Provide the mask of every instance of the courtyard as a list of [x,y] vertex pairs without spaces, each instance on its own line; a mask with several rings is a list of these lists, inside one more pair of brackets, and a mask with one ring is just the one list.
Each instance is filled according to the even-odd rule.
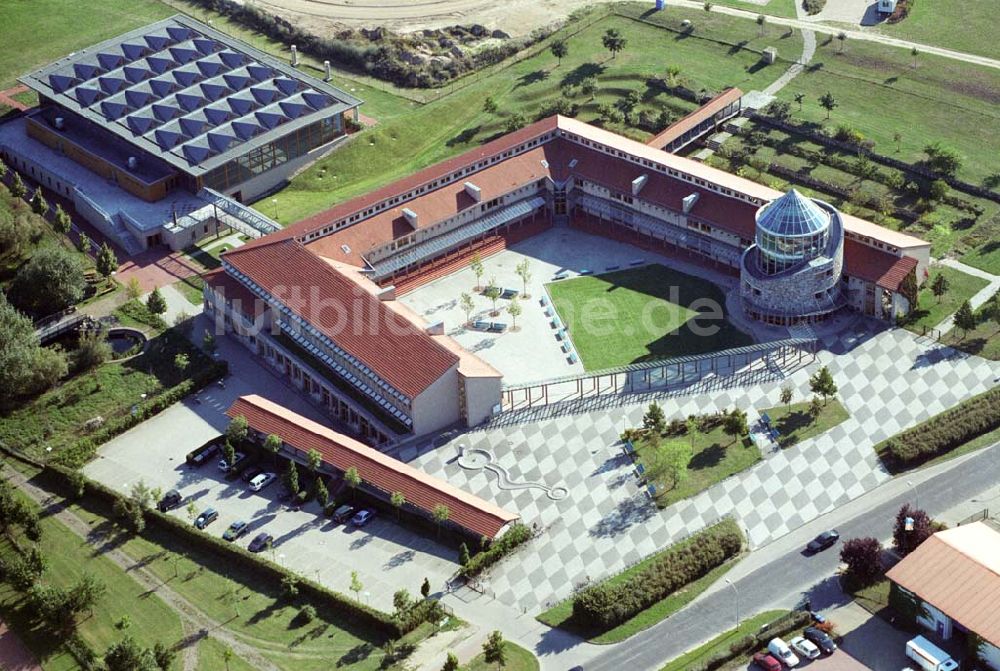
[[[507,311],[509,300],[499,299],[496,303],[498,314],[491,317],[492,301],[474,290],[478,281],[469,266],[404,295],[400,300],[430,323],[443,321],[447,333],[463,346],[503,373],[505,384],[514,385],[593,370],[605,362],[626,363],[643,356],[660,357],[748,344],[752,340],[726,321],[717,335],[700,338],[689,330],[677,338],[668,335],[686,308],[663,300],[676,285],[686,306],[701,296],[717,302],[724,309],[724,295],[735,283],[735,278],[693,264],[655,254],[629,245],[562,226],[546,231],[483,260],[482,286],[494,279],[497,286],[522,293],[525,288],[516,268],[527,259],[531,275],[526,287],[528,296],[518,299],[523,313],[515,321]],[[553,287],[571,286],[577,281],[604,287],[616,277],[615,269],[631,269],[626,277],[629,295],[622,291],[623,302],[613,307],[622,318],[620,324],[609,323],[604,302],[577,311],[559,307],[558,293],[550,293]],[[463,292],[471,296],[475,305],[469,319],[507,323],[508,331],[496,334],[463,326],[467,318],[460,303]],[[616,335],[627,327],[634,329],[630,349],[618,347]],[[562,325],[569,325],[569,341],[559,332]],[[644,315],[652,322],[646,328],[642,322]],[[592,273],[607,273],[612,274],[589,278]],[[565,278],[552,284],[557,276]]]

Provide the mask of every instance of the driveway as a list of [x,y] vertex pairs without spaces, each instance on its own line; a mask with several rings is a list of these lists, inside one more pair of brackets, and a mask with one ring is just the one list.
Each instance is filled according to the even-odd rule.
[[42,667],[38,663],[34,656],[17,635],[7,627],[6,623],[0,620],[0,668],[10,671],[42,671]]
[[893,627],[884,620],[870,613],[853,601],[842,606],[824,611],[824,615],[837,624],[838,630],[843,638],[840,650],[829,658],[822,659],[810,664],[809,668],[818,671],[842,671],[871,669],[871,671],[897,671],[909,665],[905,653],[906,642],[912,638],[911,634]]

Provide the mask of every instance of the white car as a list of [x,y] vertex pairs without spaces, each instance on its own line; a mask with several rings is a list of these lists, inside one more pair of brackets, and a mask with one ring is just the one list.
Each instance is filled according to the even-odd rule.
[[270,472],[267,472],[256,475],[249,483],[249,488],[253,491],[257,493],[273,482],[277,478],[276,474]]
[[801,636],[796,637],[791,639],[790,645],[793,650],[801,656],[810,659],[815,659],[819,657],[821,653],[817,646],[808,640]]
[[768,651],[787,667],[791,668],[799,665],[799,659],[792,651],[786,642],[779,638],[773,638],[768,645]]
[[247,456],[241,452],[235,452],[232,465],[224,458],[219,461],[218,466],[219,470],[223,472],[228,472],[240,464]]

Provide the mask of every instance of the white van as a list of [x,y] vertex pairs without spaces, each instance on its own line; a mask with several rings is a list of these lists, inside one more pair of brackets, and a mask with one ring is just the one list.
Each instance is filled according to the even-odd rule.
[[776,658],[787,667],[790,668],[797,666],[799,663],[799,659],[792,651],[786,642],[780,638],[773,638],[768,645],[768,651]]
[[249,487],[253,492],[258,492],[275,480],[276,476],[274,473],[267,472],[256,475],[250,482]]
[[907,657],[917,663],[919,667],[925,671],[953,671],[958,668],[958,664],[945,652],[922,636],[918,636],[906,643],[906,653]]

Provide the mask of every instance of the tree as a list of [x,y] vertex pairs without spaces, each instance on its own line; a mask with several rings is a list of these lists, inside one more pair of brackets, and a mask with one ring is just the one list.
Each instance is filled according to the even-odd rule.
[[[895,519],[893,531],[893,547],[900,556],[906,556],[931,536],[935,531],[933,522],[924,510],[913,508],[908,504],[904,504],[899,510]],[[907,529],[907,517],[911,523]]]
[[978,323],[977,319],[968,300],[965,300],[959,307],[953,318],[953,322],[955,326],[963,331],[963,338],[967,335],[968,331],[975,329]]
[[621,110],[613,104],[603,103],[598,106],[597,112],[601,120],[604,125],[619,124],[624,121],[624,116]]
[[402,492],[396,491],[391,494],[390,499],[391,505],[396,509],[397,515],[397,522],[400,518],[401,514],[401,509],[406,503],[406,497]]
[[113,350],[106,337],[107,333],[104,327],[83,329],[80,332],[77,347],[73,354],[74,367],[78,370],[89,370],[111,359],[113,355]]
[[950,287],[950,283],[947,277],[943,272],[939,272],[935,277],[931,284],[931,289],[932,293],[938,300],[940,303],[940,298],[947,292]]
[[786,410],[789,406],[793,396],[793,389],[790,384],[786,384],[781,387],[779,399],[781,403],[786,405]]
[[826,119],[829,120],[831,112],[839,105],[831,92],[827,92],[822,95],[819,98],[820,105],[827,111]]
[[805,93],[797,93],[794,97],[795,102],[798,104],[800,113],[802,111],[804,99],[805,99]]
[[928,187],[928,194],[931,199],[936,202],[942,201],[947,195],[949,191],[949,185],[942,179],[937,179],[932,181]]
[[83,296],[86,285],[86,281],[83,263],[79,256],[59,246],[44,248],[35,252],[29,260],[18,270],[11,284],[9,294],[13,302],[27,312],[38,315],[44,315],[61,310],[79,301]]
[[84,573],[81,577],[70,589],[68,594],[67,607],[71,613],[76,614],[86,611],[91,612],[96,604],[107,592],[107,587],[105,583],[90,573]]
[[823,366],[810,378],[809,382],[811,391],[823,397],[825,405],[828,398],[835,395],[838,390],[837,386],[827,366]]
[[136,300],[142,295],[142,288],[139,280],[135,277],[130,277],[125,284],[125,292],[128,300]]
[[923,151],[927,157],[925,161],[926,166],[934,172],[944,176],[953,177],[961,167],[962,161],[956,151],[950,148],[944,146],[939,142],[935,142],[925,146]]
[[44,217],[47,213],[49,209],[49,205],[43,194],[42,188],[39,185],[36,189],[29,202],[34,213]]
[[452,651],[448,651],[447,654],[445,663],[442,667],[441,671],[459,671],[459,660],[457,656]]
[[54,230],[58,233],[64,235],[70,232],[72,225],[71,219],[68,213],[63,208],[61,204],[57,204],[52,223]]
[[728,435],[733,436],[733,443],[740,437],[747,434],[749,431],[746,412],[739,408],[735,408],[726,414],[723,423],[723,431]]
[[499,286],[497,286],[495,278],[490,278],[487,287],[483,290],[483,295],[490,300],[491,300],[492,306],[491,316],[496,316],[498,313],[496,308],[496,304],[502,292]]
[[427,599],[430,593],[431,586],[428,578],[425,577],[421,585],[420,591],[423,598]]
[[0,159],[0,180],[6,179],[8,172],[8,166]]
[[329,492],[323,477],[317,477],[314,482],[314,495],[321,508],[325,508],[329,500]]
[[460,544],[459,551],[459,563],[461,566],[465,566],[469,564],[470,558],[470,554],[467,546],[464,542]]
[[466,318],[465,324],[471,323],[471,314],[475,308],[472,296],[466,292],[463,292],[460,297],[460,306],[465,314]]
[[[40,537],[39,517],[36,509],[15,494],[13,487],[8,481],[4,480],[0,482],[0,528],[5,534],[9,535],[13,527],[20,527],[29,539],[37,541]],[[40,574],[42,567],[39,561],[38,570]]]
[[476,284],[473,291],[478,291],[480,287],[481,278],[485,271],[483,263],[479,254],[475,253],[471,258],[469,266],[476,278]]
[[553,56],[557,58],[557,68],[561,63],[561,58],[568,56],[568,48],[566,42],[563,40],[555,40],[550,46],[550,50]]
[[761,36],[765,35],[766,18],[764,14],[759,14],[756,18],[756,22],[759,27]]
[[90,254],[93,247],[93,243],[89,236],[84,232],[80,231],[77,244],[77,249],[84,254]]
[[915,69],[917,66],[917,58],[919,54],[917,47],[912,47],[911,51],[912,61],[912,67]]
[[114,271],[118,268],[118,260],[113,250],[106,241],[101,246],[96,257],[96,266],[99,273],[105,278],[109,278]]
[[266,451],[272,454],[274,464],[277,465],[277,458],[282,446],[282,441],[280,437],[274,434],[269,434],[264,441],[263,446]]
[[236,459],[236,450],[232,443],[228,439],[226,439],[222,448],[223,459],[230,469],[234,466]]
[[360,602],[360,593],[363,589],[363,584],[360,580],[357,571],[351,571],[351,580],[350,587],[351,591],[355,592],[357,598]]
[[357,468],[352,466],[347,469],[344,474],[344,482],[351,488],[352,494],[352,500],[354,499],[357,487],[360,485],[362,480],[358,471]]
[[396,617],[400,617],[406,613],[414,604],[412,597],[405,588],[401,588],[393,594],[393,606],[395,611]]
[[23,199],[28,191],[19,173],[15,172],[10,189],[11,194],[17,199]]
[[530,281],[532,277],[530,260],[525,258],[516,266],[515,271],[522,281],[522,296],[525,298],[531,298],[527,291],[527,285]]
[[511,298],[506,309],[512,320],[512,329],[516,330],[517,326],[516,323],[518,315],[519,317],[522,313],[522,308],[516,296]]
[[694,446],[694,441],[698,431],[698,422],[694,416],[689,416],[685,421],[685,429],[686,433],[689,437],[692,450]]
[[632,90],[618,100],[617,106],[627,118],[634,110],[641,102],[641,96],[638,91]]
[[160,671],[152,651],[140,647],[130,635],[126,635],[123,639],[111,645],[104,654],[104,661],[107,671]]
[[520,112],[514,112],[506,119],[504,127],[506,133],[512,133],[525,126],[527,122],[527,120],[524,114]]
[[433,507],[432,515],[433,519],[437,526],[437,534],[440,538],[440,531],[442,524],[450,519],[450,510],[448,506],[444,504],[438,504]]
[[840,560],[847,565],[845,572],[845,576],[852,580],[859,586],[866,586],[875,582],[882,573],[881,562],[881,545],[877,539],[869,537],[852,539],[845,542],[841,551]]
[[896,151],[898,154],[901,150],[901,142],[903,137],[901,133],[897,131],[893,136],[893,140],[896,146]]
[[643,417],[643,428],[655,436],[660,436],[666,431],[666,422],[664,413],[662,407],[653,401],[648,407],[646,412]]
[[315,449],[310,449],[307,453],[307,467],[311,474],[315,475],[322,465],[323,461],[321,453]]
[[692,442],[681,439],[671,439],[662,443],[653,451],[647,467],[647,476],[650,480],[663,483],[672,489],[686,479],[693,454]]
[[297,578],[293,575],[284,575],[281,580],[281,594],[283,599],[287,601],[293,601],[299,594],[299,583]]
[[174,364],[179,373],[183,374],[188,368],[190,364],[190,358],[188,354],[183,352],[177,353],[174,358]]
[[293,497],[297,497],[300,490],[300,486],[296,462],[292,460],[290,460],[283,477],[283,482],[287,490],[291,493]]
[[840,31],[837,35],[837,39],[839,43],[838,53],[843,53],[844,46],[846,41],[848,37],[846,32]]
[[597,78],[593,76],[590,76],[583,79],[580,84],[580,89],[582,94],[592,99],[596,96],[598,89],[598,82]]
[[495,114],[499,108],[498,104],[493,96],[487,96],[484,101],[483,106],[483,111],[489,114]]
[[227,671],[229,671],[230,666],[229,665],[234,656],[234,652],[231,647],[226,647],[223,651],[223,660]]
[[499,630],[495,630],[489,634],[487,639],[482,646],[484,654],[484,660],[488,663],[496,663],[498,670],[506,664],[505,642],[501,633]]
[[815,395],[810,399],[810,404],[808,410],[809,415],[813,418],[818,417],[822,413],[823,407],[823,403],[820,399],[820,397]]
[[703,7],[704,11],[709,12],[711,11],[712,7],[713,6],[711,2],[706,1],[705,3],[704,1]]
[[176,653],[173,648],[169,647],[158,641],[153,647],[152,652],[158,668],[162,671],[169,671],[174,663],[176,657]]
[[227,426],[225,434],[226,440],[236,445],[240,445],[247,439],[248,433],[248,423],[246,418],[241,415],[232,418]]
[[622,36],[618,30],[613,28],[607,30],[602,37],[602,44],[604,48],[611,52],[613,60],[616,57],[617,53],[623,50],[627,43],[626,38]]
[[150,312],[155,315],[160,315],[165,313],[167,309],[167,305],[165,300],[160,292],[158,288],[154,288],[147,298],[146,305]]
[[71,488],[72,498],[78,499],[82,498],[86,491],[87,478],[80,470],[71,470],[68,475],[69,484]]

